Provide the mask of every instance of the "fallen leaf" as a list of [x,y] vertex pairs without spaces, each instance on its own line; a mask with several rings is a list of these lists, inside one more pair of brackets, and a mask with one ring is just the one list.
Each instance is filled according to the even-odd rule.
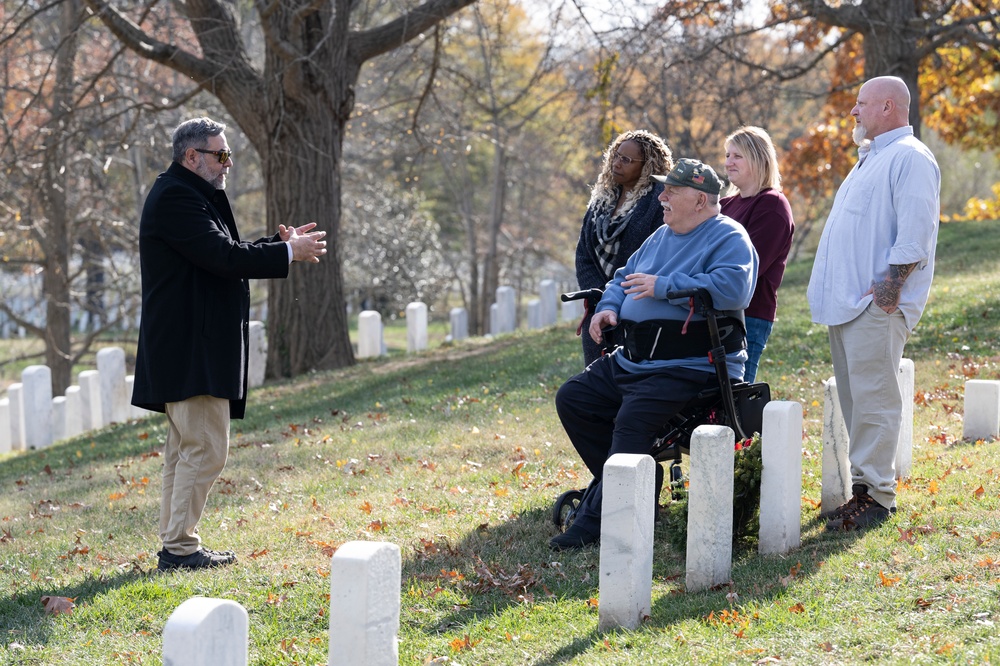
[[451,641],[450,645],[453,651],[458,652],[465,650],[470,650],[476,646],[481,640],[472,641],[467,633],[463,638],[457,638]]
[[796,614],[805,613],[805,608],[801,602],[789,607],[789,612]]
[[55,615],[64,614],[70,614],[75,607],[74,603],[75,598],[70,598],[59,596],[41,596],[41,602],[44,608],[45,612]]
[[879,574],[881,585],[885,587],[892,587],[901,580],[901,577],[886,576],[880,569]]

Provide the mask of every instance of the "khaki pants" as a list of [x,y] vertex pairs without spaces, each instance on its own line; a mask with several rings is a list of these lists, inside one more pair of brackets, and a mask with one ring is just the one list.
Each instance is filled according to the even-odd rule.
[[229,440],[230,407],[229,400],[206,396],[198,396],[179,402],[165,404],[169,428],[164,455],[159,531],[164,548],[174,555],[186,556],[199,550],[201,541],[197,533],[197,526],[205,507],[209,490],[224,468],[227,459]]
[[886,508],[895,507],[895,461],[902,415],[902,399],[898,383],[898,369],[909,333],[901,313],[888,314],[873,303],[854,320],[845,324],[829,327],[832,359],[840,403],[849,435],[849,457],[853,483],[867,486],[871,497]]

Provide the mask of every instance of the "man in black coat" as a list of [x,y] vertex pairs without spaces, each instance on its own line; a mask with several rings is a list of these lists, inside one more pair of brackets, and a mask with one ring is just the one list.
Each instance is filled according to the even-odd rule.
[[241,241],[230,204],[224,191],[226,175],[234,162],[224,134],[225,126],[205,117],[182,122],[173,133],[173,162],[151,188],[142,212],[139,235],[142,288],[142,307],[132,404],[166,414],[169,427],[165,450],[159,530],[163,546],[159,554],[159,569],[214,567],[236,561],[234,552],[203,549],[196,529],[210,489],[224,468],[228,452],[230,419],[244,417],[247,393],[249,296],[249,278],[286,278],[292,261],[317,262],[326,251],[325,232],[313,230],[314,222],[297,228],[280,225],[277,235],[250,243]]

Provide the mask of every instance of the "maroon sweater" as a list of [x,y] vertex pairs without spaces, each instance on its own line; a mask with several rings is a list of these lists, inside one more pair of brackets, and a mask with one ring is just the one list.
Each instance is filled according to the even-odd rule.
[[768,187],[752,197],[742,198],[739,194],[721,199],[721,212],[737,221],[745,227],[759,256],[759,269],[756,288],[749,306],[745,311],[745,316],[774,321],[777,307],[776,292],[782,280],[794,230],[794,221],[789,203],[783,194]]

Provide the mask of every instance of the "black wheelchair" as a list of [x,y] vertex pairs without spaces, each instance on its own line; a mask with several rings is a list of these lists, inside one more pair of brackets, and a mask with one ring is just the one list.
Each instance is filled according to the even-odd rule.
[[[703,390],[663,425],[649,453],[656,463],[656,495],[654,501],[658,505],[664,479],[663,463],[668,463],[671,486],[683,480],[682,455],[689,452],[692,434],[697,427],[703,425],[722,425],[730,427],[734,434],[734,443],[748,439],[755,433],[761,433],[764,407],[770,400],[770,389],[767,383],[747,383],[730,379],[726,362],[726,354],[720,334],[719,319],[724,315],[733,317],[734,313],[715,310],[710,294],[704,288],[669,292],[666,297],[670,300],[688,298],[691,309],[705,317],[711,346],[707,356],[715,371],[719,386]],[[595,481],[591,481],[587,488],[567,490],[558,496],[552,508],[552,522],[563,532],[573,523],[579,506]],[[587,313],[593,312],[604,292],[597,288],[562,294],[562,301],[584,300]],[[615,329],[604,329],[604,353],[611,353],[621,342]],[[743,319],[741,311],[736,318],[742,323]]]

